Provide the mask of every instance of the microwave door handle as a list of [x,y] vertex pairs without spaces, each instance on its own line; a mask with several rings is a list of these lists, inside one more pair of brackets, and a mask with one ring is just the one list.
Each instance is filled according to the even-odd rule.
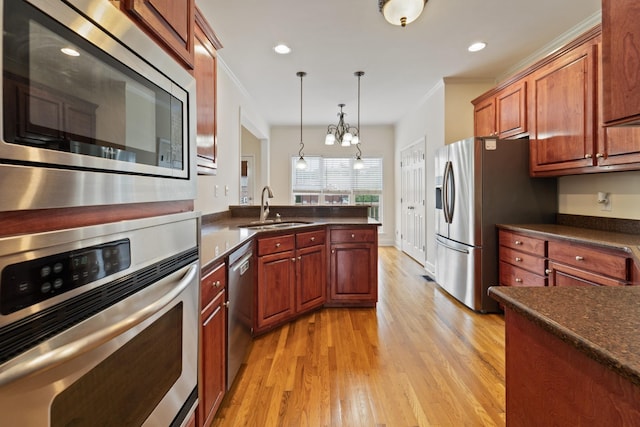
[[191,265],[180,281],[172,290],[144,308],[129,316],[117,323],[106,328],[101,328],[95,332],[77,340],[38,356],[28,361],[12,366],[0,373],[0,386],[6,385],[24,377],[63,363],[79,356],[103,344],[133,328],[163,309],[181,294],[196,278],[198,270],[198,263]]

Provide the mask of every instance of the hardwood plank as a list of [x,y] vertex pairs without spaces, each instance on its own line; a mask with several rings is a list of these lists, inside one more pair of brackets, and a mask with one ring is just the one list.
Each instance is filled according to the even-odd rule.
[[311,313],[257,338],[233,388],[227,394],[212,425],[217,426],[440,426],[462,425],[505,426],[504,323],[502,315],[482,315],[474,313],[450,297],[435,284],[424,280],[422,267],[394,248],[381,247],[379,251],[379,302],[376,308],[326,308]]

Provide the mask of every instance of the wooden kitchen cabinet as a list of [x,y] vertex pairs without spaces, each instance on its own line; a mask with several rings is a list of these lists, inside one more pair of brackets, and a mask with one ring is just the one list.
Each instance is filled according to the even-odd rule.
[[110,0],[114,5],[124,12],[146,32],[188,69],[193,69],[194,63],[194,32],[195,0]]
[[196,8],[194,36],[195,49],[194,58],[194,68],[193,72],[196,82],[197,120],[197,133],[196,137],[197,151],[197,169],[199,174],[215,174],[217,169],[217,50],[222,47],[214,32],[198,8]]
[[631,279],[631,271],[632,261],[625,252],[596,247],[580,243],[550,240],[548,244],[549,270],[549,286],[623,286],[632,284]]
[[326,273],[326,231],[324,229],[314,231],[298,233],[296,237],[296,313],[300,314],[323,305],[326,301],[327,288]]
[[329,228],[330,244],[330,269],[328,305],[349,305],[374,306],[377,302],[377,226],[352,227],[335,226]]
[[204,275],[201,280],[201,317],[199,387],[199,403],[198,410],[200,426],[209,426],[226,392],[226,339],[227,321],[226,298],[226,263],[218,264],[213,270]]
[[504,230],[499,230],[499,284],[505,286],[547,286],[547,278],[546,274],[547,264],[546,254],[547,248],[547,242],[543,239],[538,238],[522,234]]
[[479,137],[486,136],[494,136],[500,138],[509,138],[518,137],[527,132],[527,84],[526,79],[521,79],[502,88],[497,90],[497,92],[491,91],[471,102],[474,104],[474,134]]
[[640,125],[640,25],[640,3],[636,0],[602,0],[603,63],[603,87],[604,91],[603,104],[603,118],[606,125],[629,123]]
[[599,31],[587,33],[586,40],[581,39],[577,45],[534,72],[530,78],[529,120],[530,128],[530,172],[532,176],[549,176],[580,172],[595,165],[595,155],[597,140],[597,71],[598,67]]

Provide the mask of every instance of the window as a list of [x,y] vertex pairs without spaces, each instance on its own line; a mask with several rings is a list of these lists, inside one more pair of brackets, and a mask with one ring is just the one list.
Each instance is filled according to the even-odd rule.
[[292,202],[297,205],[370,205],[369,216],[381,222],[382,190],[382,158],[363,158],[364,168],[357,170],[353,169],[353,158],[306,156],[307,168],[301,171],[294,166],[298,157],[294,156],[291,160],[292,182]]

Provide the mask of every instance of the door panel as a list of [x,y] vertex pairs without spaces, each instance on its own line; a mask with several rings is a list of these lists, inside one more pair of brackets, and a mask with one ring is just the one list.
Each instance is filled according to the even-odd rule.
[[451,213],[451,223],[449,227],[449,239],[459,242],[475,246],[480,244],[479,237],[475,236],[474,225],[476,221],[475,214],[475,177],[479,172],[480,161],[482,153],[476,150],[477,145],[474,139],[468,139],[450,145],[450,157],[453,173],[453,178],[455,187],[453,191],[453,209]]

